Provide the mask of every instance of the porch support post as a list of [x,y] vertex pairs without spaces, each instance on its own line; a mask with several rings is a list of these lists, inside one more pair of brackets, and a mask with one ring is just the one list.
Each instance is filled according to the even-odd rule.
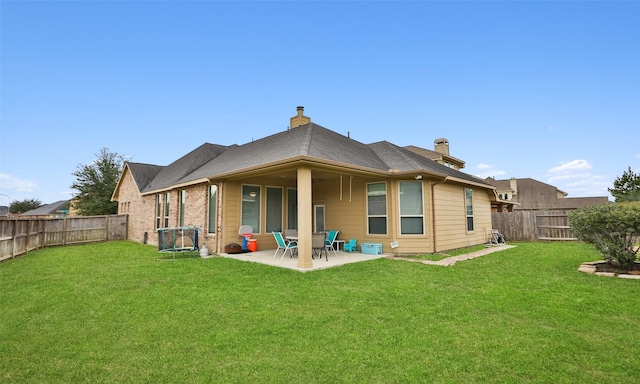
[[313,268],[312,255],[312,185],[311,171],[309,168],[301,167],[297,169],[297,189],[298,211],[298,259],[297,268]]

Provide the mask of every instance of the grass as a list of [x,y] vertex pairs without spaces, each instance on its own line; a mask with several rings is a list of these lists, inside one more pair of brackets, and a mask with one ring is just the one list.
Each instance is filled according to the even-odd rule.
[[382,383],[623,383],[640,382],[637,363],[640,340],[637,336],[640,319],[640,281],[596,276],[577,272],[580,263],[600,259],[592,248],[582,244],[520,243],[514,248],[444,267],[395,260],[381,259],[305,273],[223,258],[159,261],[155,248],[129,242],[106,243],[39,250],[0,265],[0,382],[15,383]]

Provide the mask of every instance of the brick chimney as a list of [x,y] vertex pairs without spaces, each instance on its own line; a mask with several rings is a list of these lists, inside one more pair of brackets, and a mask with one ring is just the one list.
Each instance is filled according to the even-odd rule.
[[297,109],[297,115],[291,118],[290,119],[290,129],[306,124],[310,123],[311,119],[308,117],[303,115],[304,110],[304,106],[298,106]]
[[449,143],[447,139],[445,138],[439,138],[434,140],[434,151],[445,155],[449,155]]

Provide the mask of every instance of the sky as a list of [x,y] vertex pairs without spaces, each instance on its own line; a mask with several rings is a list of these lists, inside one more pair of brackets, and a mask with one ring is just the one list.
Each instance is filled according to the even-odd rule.
[[242,144],[286,130],[299,105],[313,122],[366,144],[385,140],[400,146],[413,145],[433,150],[435,138],[448,138],[451,155],[465,162],[464,172],[484,178],[532,178],[555,186],[572,197],[609,196],[608,187],[629,168],[640,173],[640,1],[315,1],[4,1],[0,2],[0,205],[34,198],[46,204],[69,199],[77,192],[71,188],[77,168],[92,163],[103,148],[135,162],[166,166],[206,142],[223,145]]

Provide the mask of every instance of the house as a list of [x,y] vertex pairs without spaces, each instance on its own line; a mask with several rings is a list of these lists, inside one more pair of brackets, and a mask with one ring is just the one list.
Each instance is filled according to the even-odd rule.
[[381,244],[384,252],[411,253],[428,253],[486,243],[485,229],[491,228],[491,202],[497,200],[495,187],[480,179],[434,161],[386,141],[365,144],[316,124],[303,114],[303,107],[298,107],[297,115],[290,119],[290,128],[247,144],[226,146],[206,143],[166,166],[126,162],[111,199],[118,202],[119,214],[128,214],[128,236],[132,240],[157,244],[157,228],[195,226],[201,229],[199,242],[215,253],[221,253],[228,244],[242,242],[238,229],[243,225],[251,225],[260,249],[277,249],[272,231],[296,228],[299,236],[298,268],[313,267],[311,253],[312,233],[332,229],[340,230],[339,239]]
[[553,186],[531,178],[511,178],[507,180],[496,180],[489,177],[484,180],[489,184],[495,186],[499,200],[503,200],[513,202],[515,209],[528,210],[571,210],[587,206],[598,204],[607,203],[609,199],[605,196],[597,197],[583,197],[569,198],[567,193]]
[[46,204],[34,209],[25,212],[18,215],[21,217],[44,218],[60,218],[67,217],[69,213],[70,200],[62,200],[50,204]]
[[458,170],[463,169],[465,165],[464,161],[449,155],[449,141],[445,138],[440,138],[435,140],[434,141],[434,150],[430,150],[412,145],[406,146],[404,148],[451,168]]

